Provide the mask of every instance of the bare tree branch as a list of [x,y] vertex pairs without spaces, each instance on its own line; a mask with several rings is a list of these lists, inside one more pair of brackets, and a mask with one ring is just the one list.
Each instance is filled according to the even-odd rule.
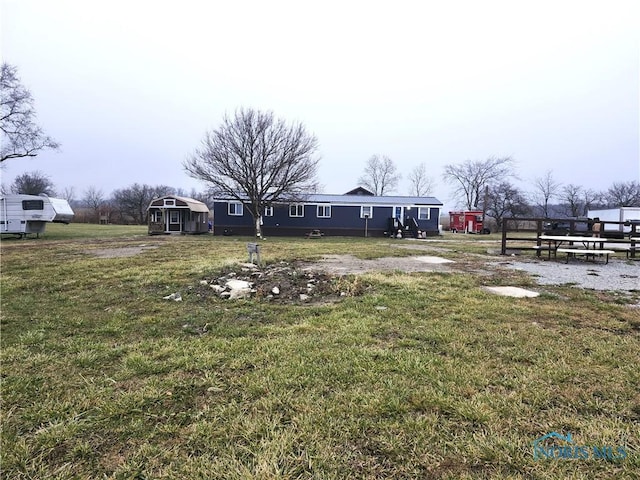
[[630,181],[628,182],[615,182],[607,191],[605,195],[607,202],[610,207],[636,207],[640,206],[640,181]]
[[35,122],[36,115],[31,94],[19,81],[16,67],[3,62],[0,72],[0,129],[3,139],[0,151],[0,163],[9,159],[25,157],[35,157],[42,150],[47,148],[54,149],[59,148],[59,144],[49,136],[45,135],[43,130]]
[[536,206],[544,217],[549,217],[550,211],[550,202],[553,198],[557,198],[560,194],[560,189],[562,185],[553,178],[552,171],[548,170],[542,177],[535,178],[533,182],[534,191],[532,195],[532,199]]
[[289,125],[282,119],[275,119],[272,112],[263,112],[251,109],[238,109],[233,117],[225,115],[222,125],[218,129],[206,133],[201,145],[183,164],[189,175],[207,183],[211,192],[237,200],[245,204],[256,225],[256,234],[261,235],[259,219],[266,206],[274,202],[295,200],[317,189],[316,174],[319,160],[315,155],[317,148],[317,138],[308,133],[302,124],[296,123]]
[[51,196],[55,195],[54,184],[48,176],[39,171],[37,171],[30,173],[25,173],[16,177],[11,186],[12,193],[19,194],[25,194],[34,195],[45,194]]
[[433,178],[428,176],[425,163],[421,163],[413,169],[409,175],[410,189],[410,195],[421,197],[431,195],[433,189],[435,185],[435,182]]
[[364,174],[358,179],[359,183],[376,194],[381,196],[393,192],[396,188],[401,176],[397,171],[396,167],[392,160],[386,156],[373,155],[366,163]]
[[461,164],[457,165],[446,165],[443,177],[449,183],[454,185],[454,193],[457,199],[468,209],[478,209],[485,187],[498,182],[505,180],[510,177],[516,177],[512,169],[514,160],[510,157],[491,157],[482,161],[474,161],[468,160]]

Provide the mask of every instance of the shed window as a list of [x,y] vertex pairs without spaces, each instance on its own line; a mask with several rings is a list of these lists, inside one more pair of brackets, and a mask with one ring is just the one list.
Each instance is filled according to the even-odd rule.
[[317,217],[320,218],[330,218],[331,216],[331,206],[329,205],[318,205],[317,208]]
[[373,216],[373,207],[371,206],[362,206],[361,209],[361,213],[360,217],[363,218],[372,218]]
[[23,200],[22,203],[22,209],[25,210],[44,210],[44,204],[43,200]]
[[239,202],[229,202],[228,207],[228,215],[233,216],[242,216],[243,214],[243,204]]
[[170,212],[170,223],[175,224],[179,223],[180,221],[180,212],[176,210]]
[[429,220],[430,218],[430,208],[426,207],[419,207],[418,210],[418,219],[421,220]]
[[174,206],[175,204],[175,200],[171,199],[165,199],[164,201],[164,205],[167,206]]
[[291,204],[289,208],[289,216],[292,217],[303,217],[304,215],[304,205],[300,204]]

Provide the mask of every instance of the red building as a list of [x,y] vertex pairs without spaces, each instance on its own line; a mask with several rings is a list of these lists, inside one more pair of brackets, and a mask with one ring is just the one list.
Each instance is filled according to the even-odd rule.
[[450,219],[450,230],[455,233],[459,232],[470,233],[481,233],[483,228],[483,218],[482,211],[449,211]]

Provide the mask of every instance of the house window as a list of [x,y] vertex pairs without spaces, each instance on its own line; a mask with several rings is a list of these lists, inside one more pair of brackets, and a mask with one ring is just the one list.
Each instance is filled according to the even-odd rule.
[[289,216],[292,217],[303,217],[304,215],[304,205],[300,204],[291,204],[289,208]]
[[330,218],[331,216],[331,206],[329,205],[318,205],[317,208],[317,217],[320,218]]
[[233,216],[242,216],[243,214],[243,204],[239,202],[229,202],[228,205],[228,215]]
[[273,217],[273,206],[266,206],[264,210],[264,216],[269,217]]
[[43,200],[23,200],[22,203],[22,209],[25,210],[43,210],[44,208],[44,204]]
[[429,220],[430,218],[430,208],[426,207],[419,207],[418,210],[418,219],[421,220]]
[[361,208],[361,212],[360,217],[363,218],[372,218],[373,216],[373,207],[371,206],[362,206]]
[[175,224],[181,223],[180,222],[180,212],[176,210],[170,212],[170,223]]

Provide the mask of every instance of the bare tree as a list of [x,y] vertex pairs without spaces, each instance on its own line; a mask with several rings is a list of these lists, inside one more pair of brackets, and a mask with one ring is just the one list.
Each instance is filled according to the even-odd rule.
[[387,156],[373,155],[367,162],[365,166],[365,172],[358,180],[363,186],[372,191],[376,195],[382,196],[391,192],[396,189],[399,180],[401,176],[397,171],[396,167],[392,160]]
[[410,189],[410,195],[421,197],[430,195],[435,185],[435,182],[433,178],[428,176],[425,163],[421,163],[413,169],[409,175]]
[[640,207],[640,181],[629,181],[627,182],[616,182],[609,188],[605,194],[607,204],[611,207]]
[[68,187],[66,187],[58,194],[63,198],[68,201],[67,202],[71,204],[75,199],[75,188],[72,186]]
[[274,118],[273,112],[263,112],[251,109],[238,109],[233,117],[225,115],[221,127],[206,134],[199,149],[184,162],[184,167],[190,176],[208,183],[210,189],[218,195],[242,202],[253,217],[256,235],[261,236],[262,211],[273,202],[300,199],[307,193],[312,193],[317,188],[316,175],[319,160],[315,155],[317,148],[317,138],[307,132],[301,123],[287,124],[284,120]]
[[486,187],[496,182],[502,181],[510,177],[515,177],[513,170],[513,159],[510,157],[491,157],[482,161],[474,161],[468,160],[461,164],[457,165],[446,165],[443,177],[449,183],[454,185],[454,194],[459,201],[469,210],[473,209],[477,210]]
[[535,205],[544,217],[550,217],[550,201],[558,196],[562,185],[553,178],[552,171],[548,170],[542,177],[538,177],[534,179],[533,184],[534,190],[532,194],[532,199]]
[[601,207],[603,204],[603,194],[592,189],[583,189],[582,194],[582,202],[583,206],[582,215],[585,216],[587,215],[589,210],[592,209]]
[[504,218],[508,216],[523,216],[529,213],[531,209],[524,195],[517,187],[506,181],[497,184],[489,189],[489,193],[487,197],[486,214],[495,219],[498,228],[500,229]]
[[42,150],[47,148],[54,149],[59,148],[59,144],[50,137],[44,134],[43,130],[35,122],[36,114],[32,95],[21,83],[15,66],[3,62],[0,72],[0,127],[3,139],[0,149],[0,163],[8,159],[24,157],[34,157]]
[[142,185],[136,183],[126,188],[117,190],[113,192],[113,205],[120,213],[122,217],[129,217],[138,224],[146,224],[148,219],[148,214],[147,209],[154,198],[160,197],[166,195],[173,194],[175,190],[171,187],[163,185],[156,186]]
[[27,173],[17,176],[11,186],[12,193],[21,194],[37,195],[44,194],[51,196],[55,195],[54,185],[49,177],[41,172],[35,171],[36,172]]
[[583,198],[584,190],[580,185],[568,184],[562,188],[560,195],[561,205],[563,208],[565,215],[572,217],[577,217],[581,215],[584,210],[584,205]]
[[103,205],[105,201],[104,195],[101,189],[99,189],[94,186],[90,186],[85,190],[82,201],[85,206],[89,209],[92,210],[94,221],[98,222],[99,218],[100,210]]

